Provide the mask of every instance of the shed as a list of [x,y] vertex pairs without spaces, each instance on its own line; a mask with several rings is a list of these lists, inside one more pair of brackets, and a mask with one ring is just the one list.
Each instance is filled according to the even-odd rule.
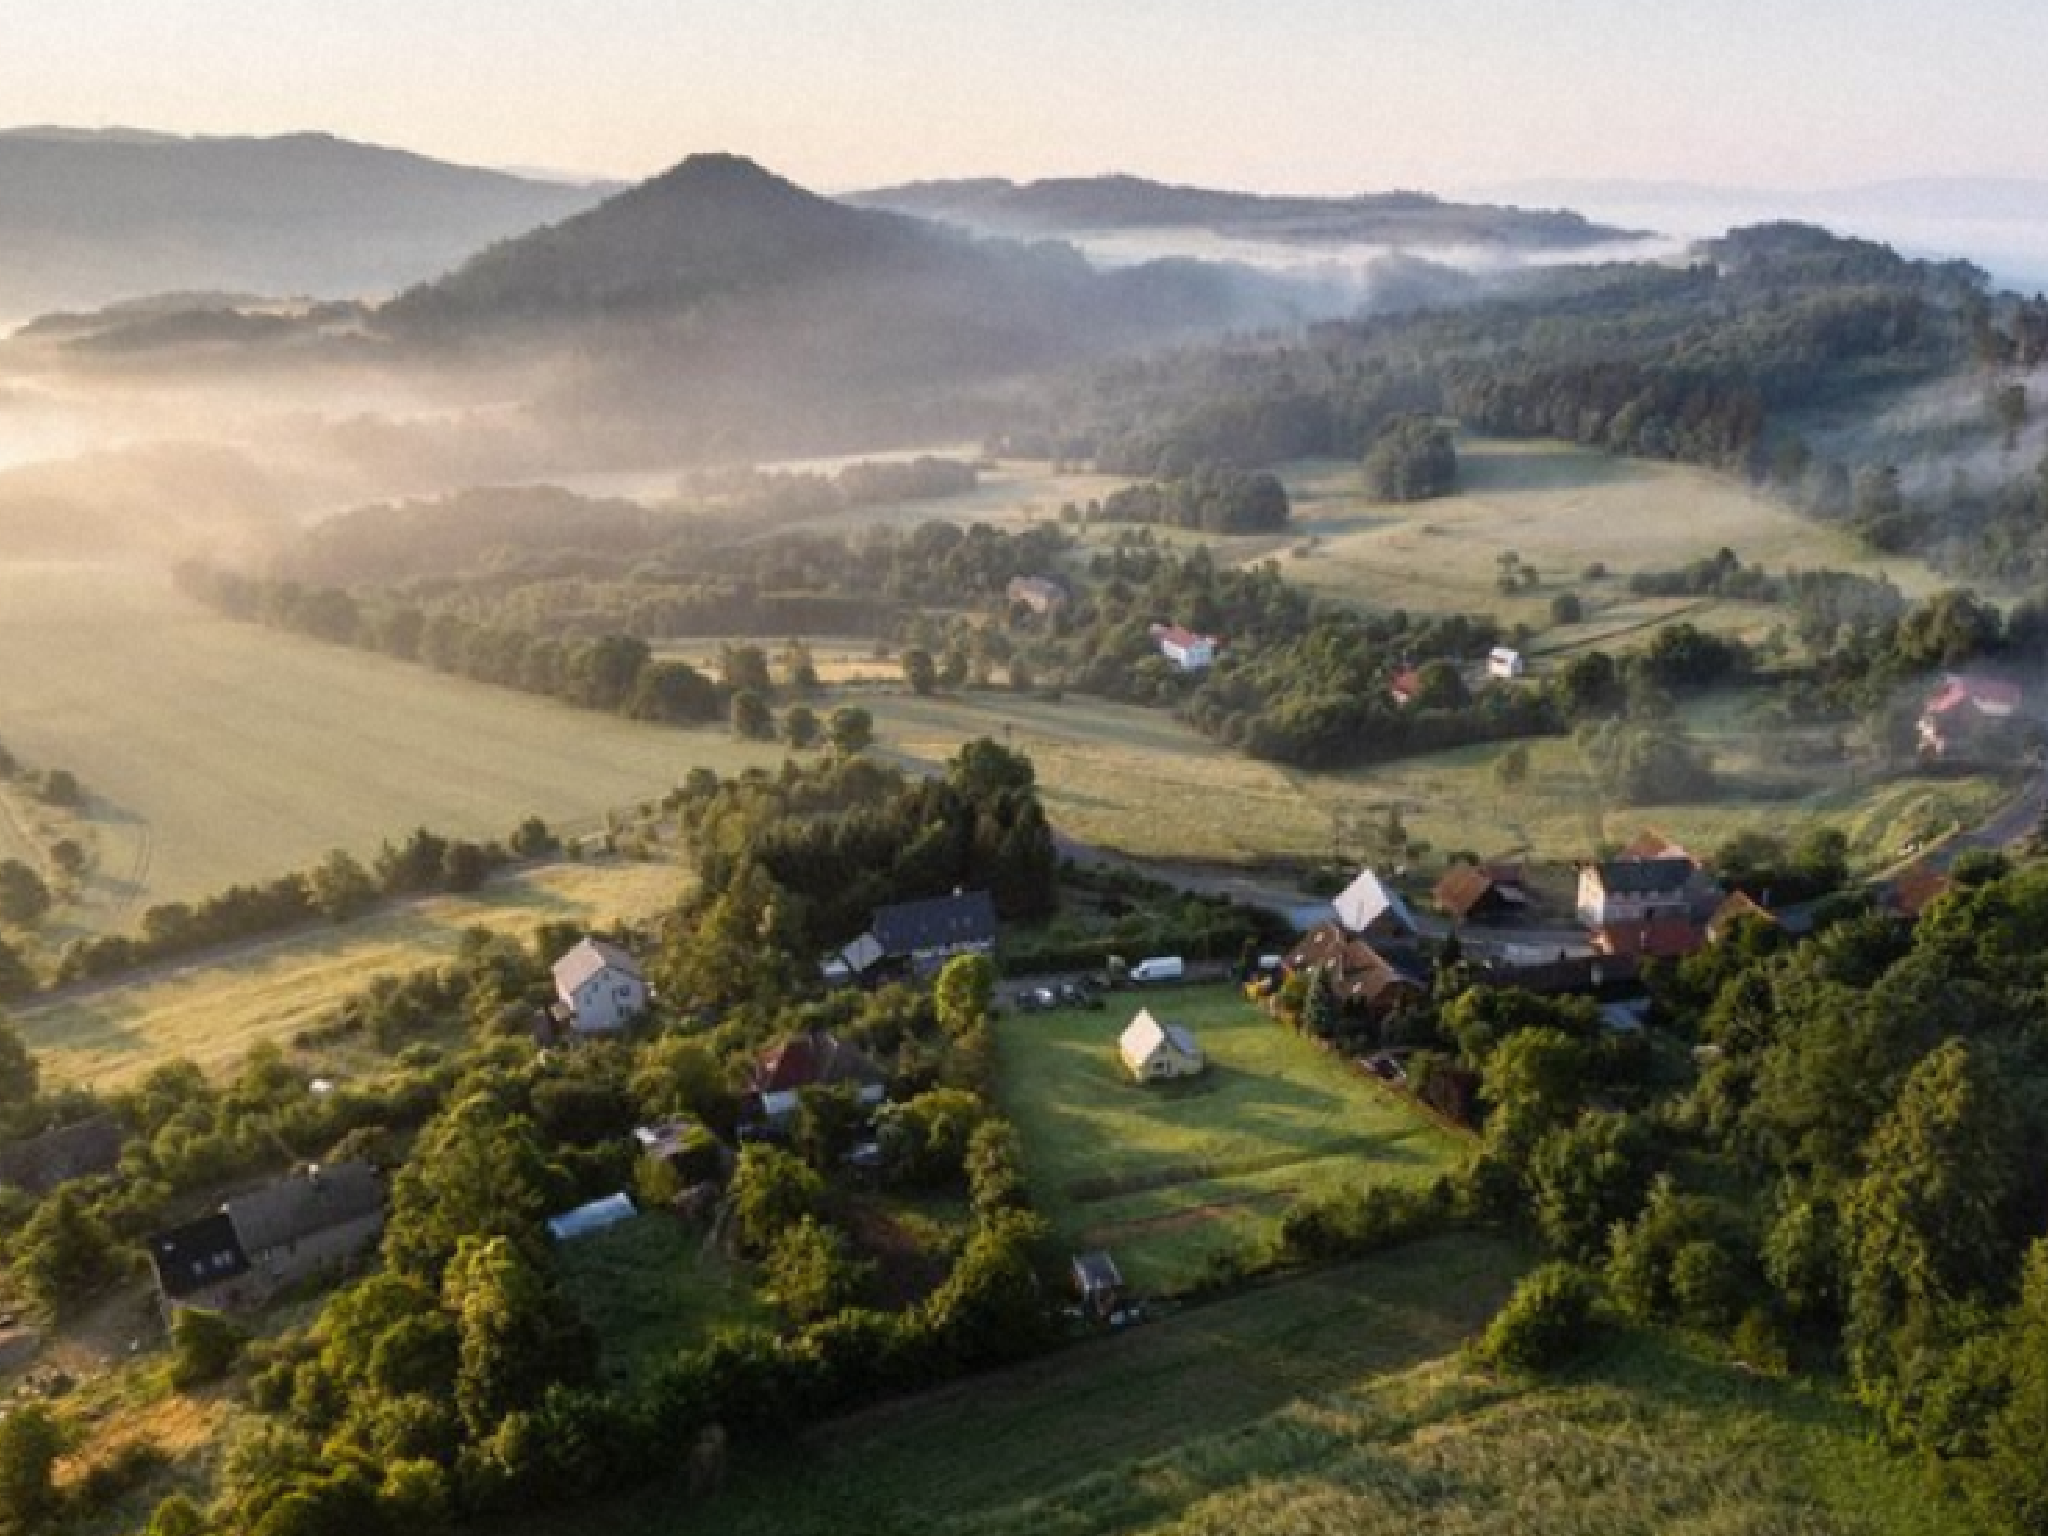
[[1072,1261],[1073,1280],[1084,1310],[1097,1318],[1105,1318],[1121,1305],[1123,1284],[1121,1275],[1113,1259],[1106,1251],[1096,1250],[1076,1255]]
[[586,1204],[548,1220],[547,1225],[551,1236],[558,1242],[567,1242],[604,1230],[633,1218],[639,1214],[630,1196],[620,1192]]

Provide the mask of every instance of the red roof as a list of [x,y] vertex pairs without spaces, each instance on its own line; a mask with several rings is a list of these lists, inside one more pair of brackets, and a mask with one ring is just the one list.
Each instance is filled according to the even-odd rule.
[[1183,649],[1202,643],[1216,644],[1213,638],[1197,634],[1177,624],[1154,625],[1151,633],[1161,644],[1170,644]]
[[1932,715],[1944,714],[1966,705],[1994,714],[2005,715],[2017,710],[2023,701],[2023,691],[2014,684],[1992,679],[1949,676],[1925,706],[1925,713]]
[[1659,832],[1645,828],[1615,857],[1627,861],[1652,861],[1670,858],[1682,859],[1699,867],[1701,861],[1681,845]]
[[799,1033],[762,1053],[751,1073],[751,1087],[756,1093],[786,1092],[819,1085],[850,1081],[881,1081],[884,1075],[859,1049],[841,1042],[829,1033]]
[[1890,901],[1895,910],[1904,917],[1916,920],[1933,901],[1947,891],[1952,883],[1949,877],[1920,861],[1916,861],[1893,878],[1890,884]]
[[1657,918],[1646,921],[1609,924],[1592,935],[1595,947],[1607,955],[1652,958],[1679,958],[1696,953],[1706,946],[1706,934],[1700,927],[1683,918]]

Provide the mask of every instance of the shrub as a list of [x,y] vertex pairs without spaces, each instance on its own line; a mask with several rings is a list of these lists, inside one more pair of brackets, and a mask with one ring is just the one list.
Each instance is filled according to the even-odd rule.
[[1489,1325],[1478,1346],[1479,1357],[1489,1364],[1507,1371],[1533,1375],[1555,1370],[1582,1352],[1590,1338],[1597,1292],[1595,1281],[1585,1270],[1568,1263],[1552,1262],[1533,1271],[1520,1282],[1506,1304]]
[[220,1379],[231,1369],[248,1336],[220,1313],[196,1308],[180,1308],[174,1316],[169,1330],[172,1348],[171,1383],[180,1392]]

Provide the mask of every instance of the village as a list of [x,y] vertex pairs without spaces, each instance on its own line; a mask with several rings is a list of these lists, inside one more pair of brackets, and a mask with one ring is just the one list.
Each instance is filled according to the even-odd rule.
[[[1447,982],[1591,1001],[1609,1035],[1639,1039],[1656,1022],[1652,975],[1751,927],[1795,941],[1813,932],[1831,907],[1862,905],[1909,924],[1952,885],[1942,857],[1915,858],[1862,890],[1841,889],[1842,871],[1789,873],[1775,892],[1765,871],[1731,883],[1695,852],[1647,828],[1622,848],[1576,865],[1568,889],[1511,859],[1453,862],[1428,891],[1405,891],[1400,878],[1366,867],[1324,907],[1296,902],[1287,916],[1310,919],[1285,950],[1190,964],[1180,955],[1112,957],[1100,972],[994,976],[1001,926],[988,892],[973,891],[877,908],[866,930],[818,962],[824,985],[868,990],[898,982],[929,984],[959,959],[976,964],[1005,1035],[1077,1029],[1091,1051],[1087,1073],[1124,1082],[1136,1097],[1245,1069],[1228,1048],[1213,1053],[1184,1016],[1254,1008],[1435,1125],[1469,1136],[1478,1123],[1480,1074],[1431,1052],[1423,1019]],[[162,1306],[249,1312],[290,1287],[342,1271],[374,1249],[384,1227],[380,1175],[370,1164],[309,1166],[147,1240]],[[873,1181],[885,1167],[890,1069],[850,1041],[818,1028],[779,1040],[757,1054],[736,1094],[727,1139],[699,1118],[670,1118],[631,1129],[632,1156],[677,1212],[714,1222],[743,1145],[792,1145],[810,1095],[849,1095],[856,1122],[839,1160],[844,1178]],[[642,1025],[655,996],[641,963],[622,943],[591,935],[561,954],[550,968],[555,998],[532,1021],[536,1048],[553,1052],[618,1038]],[[1932,763],[2007,746],[2022,722],[2020,691],[2008,682],[1949,676],[1930,694],[1916,731]],[[0,1149],[0,1180],[37,1194],[117,1167],[122,1146],[118,1128],[103,1116]],[[1072,1254],[1073,1304],[1087,1317],[1120,1324],[1145,1315],[1112,1250],[1094,1246]],[[643,1214],[626,1188],[548,1216],[556,1241],[570,1244]],[[1160,649],[1185,667],[1208,665],[1218,641],[1161,625]],[[1501,652],[1488,665],[1502,681],[1520,676],[1520,657]],[[1067,1234],[1080,1241],[1105,1229],[1098,1219]]]

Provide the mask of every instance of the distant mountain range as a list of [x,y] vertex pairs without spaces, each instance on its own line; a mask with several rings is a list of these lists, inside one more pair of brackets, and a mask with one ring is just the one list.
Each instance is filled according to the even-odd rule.
[[130,129],[23,128],[0,132],[0,319],[177,290],[244,291],[275,295],[378,296],[431,276],[485,245],[588,208],[616,187],[576,185],[448,164],[409,153],[310,133],[268,138],[185,138]]
[[1148,231],[1193,231],[1230,239],[1314,246],[1365,244],[1405,248],[1495,247],[1518,252],[1565,251],[1630,239],[1635,232],[1596,224],[1573,212],[1446,202],[1428,193],[1402,191],[1341,197],[1257,194],[1167,184],[1127,175],[1017,182],[991,178],[919,182],[848,194],[847,203],[945,221],[984,231],[1033,236],[1077,236]]

